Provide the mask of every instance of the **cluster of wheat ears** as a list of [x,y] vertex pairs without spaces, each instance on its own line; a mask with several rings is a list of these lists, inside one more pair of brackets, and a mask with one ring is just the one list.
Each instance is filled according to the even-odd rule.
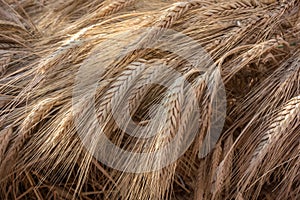
[[[120,199],[124,200],[173,199],[238,199],[300,199],[300,0],[96,0],[0,0],[0,199]],[[170,151],[179,157],[161,168],[137,173],[108,166],[95,157],[94,152],[109,152],[102,141],[103,134],[115,145],[129,152],[154,152],[171,142],[178,133],[180,138]],[[218,124],[211,121],[214,115],[224,117],[224,124],[220,123],[220,136],[211,150],[199,158],[199,153],[205,143],[206,137]],[[227,106],[223,116],[214,106],[218,89],[215,85],[221,80],[227,97],[218,103]],[[198,55],[200,46],[213,62],[207,62],[200,70],[188,60],[197,57],[202,64],[205,59]],[[157,158],[146,157],[145,163],[160,166],[169,155],[158,154]],[[157,132],[147,139],[128,135],[128,131],[136,132],[139,128],[145,132]],[[182,154],[178,153],[190,132],[196,130],[194,140]],[[89,93],[90,80],[97,80],[93,98],[88,99],[81,95]],[[126,127],[119,127],[112,115],[115,108],[120,115]],[[179,53],[169,50],[173,44],[179,45]],[[78,93],[74,93],[74,87],[83,84]],[[187,42],[179,43],[183,36],[190,38]],[[125,49],[130,49],[123,57],[118,54]],[[135,122],[135,128],[130,127],[129,118]],[[95,63],[85,62],[93,55]],[[99,77],[89,71],[103,73]],[[96,110],[96,121],[91,113]],[[122,115],[128,109],[130,116]],[[174,73],[168,69],[173,69],[181,75]],[[166,110],[161,112],[158,105]],[[115,38],[110,43],[107,38]],[[168,84],[167,88],[159,83]],[[80,136],[78,129],[84,134]]]

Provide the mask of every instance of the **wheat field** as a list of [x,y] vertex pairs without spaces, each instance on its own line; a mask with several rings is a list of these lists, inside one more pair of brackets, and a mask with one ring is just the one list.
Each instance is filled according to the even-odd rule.
[[132,200],[212,200],[250,200],[255,199],[276,200],[300,199],[300,10],[300,0],[90,0],[0,0],[0,199],[69,199],[88,200],[93,199]]

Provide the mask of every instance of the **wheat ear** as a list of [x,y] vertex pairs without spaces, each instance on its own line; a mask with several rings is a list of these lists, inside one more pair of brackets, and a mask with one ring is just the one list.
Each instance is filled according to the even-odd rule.
[[221,145],[221,142],[218,142],[216,145],[212,155],[211,166],[210,179],[211,183],[215,182],[216,174],[217,169],[220,163],[222,156],[223,149]]
[[18,152],[27,139],[30,137],[31,129],[35,127],[49,112],[55,105],[57,103],[58,103],[57,98],[48,98],[44,100],[43,100],[35,105],[28,115],[24,120],[18,132],[19,133],[16,138],[12,150],[16,152]]
[[157,83],[161,81],[162,76],[161,76],[166,70],[158,65],[163,64],[159,60],[152,63],[146,63],[150,65],[144,72],[140,78],[134,86],[133,86],[131,94],[130,94],[128,99],[129,109],[132,113],[134,113],[141,102],[142,98],[146,95],[148,91],[151,87],[151,83]]
[[[221,177],[221,175],[223,175],[225,180],[224,187],[227,193],[228,192],[229,192],[231,180],[233,166],[234,152],[235,151],[231,151],[231,149],[234,143],[233,136],[231,133],[225,141],[224,147],[224,151],[223,160],[227,160],[226,161],[223,166],[224,167],[224,171],[223,174],[221,173],[219,177]],[[221,181],[220,182],[216,181],[216,189],[217,191],[221,191],[223,186],[221,185],[223,185]],[[218,175],[217,178],[218,180]]]
[[30,138],[31,134],[31,129],[35,127],[44,117],[45,115],[49,114],[49,111],[54,107],[57,102],[57,98],[48,98],[44,100],[43,100],[38,103],[33,108],[24,120],[19,129],[17,133],[18,133],[12,146],[9,150],[8,148],[8,154],[3,161],[3,162],[0,167],[0,171],[4,172],[3,168],[9,168],[8,163],[12,161],[14,161],[15,157],[16,157],[26,141]]
[[253,165],[259,161],[264,157],[268,150],[268,147],[279,139],[284,131],[288,129],[289,126],[294,119],[298,119],[299,121],[300,113],[300,96],[296,96],[286,103],[279,112],[274,119],[268,129],[264,134],[261,139],[254,152],[252,155],[251,161],[251,165]]
[[[162,103],[163,111],[158,110],[157,114],[155,115],[154,122],[154,127],[158,122],[160,125],[158,131],[156,134],[153,146],[151,144],[151,150],[155,151],[161,148],[165,143],[170,142],[171,138],[175,136],[180,125],[179,122],[181,115],[184,97],[183,93],[184,81],[184,77],[178,77],[170,87],[164,98]],[[154,191],[158,194],[163,194],[167,192],[172,182],[173,177],[176,169],[177,163],[174,163],[159,171],[155,172],[151,174],[151,184]],[[178,150],[172,149],[172,154],[164,155],[166,154],[160,154],[155,161],[155,163],[159,163],[159,165],[164,161],[166,156],[178,156]],[[159,187],[152,181],[159,179],[160,186]],[[157,129],[150,127],[149,131],[157,131]],[[178,146],[180,149],[180,144]]]
[[130,5],[136,1],[134,0],[114,0],[113,2],[101,9],[102,10],[98,13],[97,13],[95,17],[103,17],[108,16],[119,11],[120,10]]
[[156,145],[155,149],[158,149],[161,145],[161,141],[174,136],[176,133],[179,124],[180,115],[182,108],[183,101],[184,97],[183,96],[184,78],[180,77],[182,78],[179,78],[173,83],[164,99],[164,101],[162,105],[165,110],[164,112],[166,115],[166,119],[163,124],[163,128],[161,133],[158,134],[159,141],[157,141],[155,145]]
[[230,151],[231,148],[233,144],[233,139],[231,134],[225,141],[224,148],[224,158],[219,165],[216,172],[215,188],[212,199],[218,199],[220,198],[220,194],[224,188],[229,191],[231,174],[233,161],[233,151]]
[[245,200],[242,193],[241,192],[237,192],[236,196],[236,200]]
[[299,120],[300,112],[300,96],[296,96],[284,104],[281,108],[277,110],[276,114],[269,120],[269,124],[268,128],[261,138],[252,155],[251,154],[250,164],[248,168],[244,174],[244,178],[238,183],[243,185],[239,190],[240,193],[243,193],[245,191],[248,184],[254,176],[254,174],[258,171],[254,169],[261,163],[263,159],[269,151],[272,146],[279,140],[282,135],[289,127],[294,120],[297,119]]
[[261,3],[266,4],[271,4],[277,2],[277,0],[259,0]]
[[104,122],[107,118],[108,116],[111,112],[112,106],[113,106],[117,107],[126,94],[133,85],[134,81],[138,78],[145,68],[144,64],[140,62],[134,62],[128,66],[110,86],[110,87],[105,93],[100,100],[99,111],[100,112],[99,121],[100,121]]
[[196,1],[190,0],[192,1],[184,2],[179,2],[175,3],[169,8],[165,10],[163,15],[157,20],[152,28],[146,34],[142,35],[142,37],[138,39],[137,44],[136,44],[136,40],[133,45],[137,45],[137,46],[138,47],[134,49],[140,49],[137,51],[135,51],[131,53],[121,60],[120,63],[124,62],[126,63],[131,62],[137,58],[141,56],[146,52],[145,47],[148,47],[148,45],[156,41],[164,31],[172,26],[174,22],[180,18],[183,14],[191,8],[196,7],[200,5],[202,5]]
[[1,163],[4,157],[5,152],[10,141],[12,133],[13,133],[13,131],[12,127],[8,127],[10,128],[6,128],[0,131],[0,166],[1,164]]
[[[172,149],[171,156],[180,156],[181,152],[182,145],[185,139],[184,137],[189,130],[192,121],[194,125],[195,123],[199,122],[191,117],[197,107],[197,98],[190,98],[191,95],[196,95],[190,93],[195,93],[195,87],[186,87],[186,78],[195,73],[195,70],[191,70],[184,75],[179,77],[171,84],[163,99],[161,104],[164,110],[162,113],[159,110],[154,118],[154,124],[160,124],[153,146],[151,146],[154,150],[154,151],[162,147],[162,144],[166,142],[170,142],[170,138],[177,137],[176,142],[176,149]],[[159,177],[165,177],[159,182],[164,186],[159,189],[156,184],[151,183],[154,187],[154,188],[159,190],[161,194],[165,193],[171,184],[177,165],[177,163],[175,163],[157,172],[152,175],[151,179],[155,180]],[[157,157],[156,162],[161,162],[166,155],[161,155]],[[150,127],[149,131],[156,131],[156,128]]]
[[205,187],[207,183],[207,173],[206,169],[207,167],[206,163],[207,164],[205,159],[201,160],[200,161],[199,167],[198,169],[195,187],[195,192],[193,200],[202,200],[207,199],[204,197],[206,193]]
[[[184,122],[180,127],[185,127],[179,130],[185,131],[185,129],[191,119],[191,113],[193,113],[195,108],[199,107],[199,101],[205,90],[206,79],[202,76],[200,76],[194,82],[192,92],[196,95],[196,99],[195,103],[194,101],[188,104],[184,103],[188,105],[188,108],[185,108],[185,111],[188,111],[183,113]],[[197,171],[197,177],[195,185],[196,189],[195,191],[194,198],[195,200],[204,199],[206,194],[205,189],[206,186],[209,181],[208,179],[206,166],[207,162],[208,161],[204,159],[200,161],[200,165]],[[202,142],[198,142],[195,146],[194,151],[193,149],[194,152],[198,152],[202,145]],[[204,137],[200,136],[200,140],[202,141]],[[196,123],[199,123],[199,120],[197,120]],[[185,113],[187,116],[184,115]],[[195,153],[192,154],[195,155]]]
[[164,13],[153,26],[158,28],[153,29],[149,32],[141,43],[140,45],[143,46],[148,44],[158,38],[161,33],[166,29],[170,28],[174,23],[177,20],[192,7],[195,7],[202,4],[197,4],[196,1],[192,1],[188,2],[179,2],[175,3],[169,8],[164,11]]

